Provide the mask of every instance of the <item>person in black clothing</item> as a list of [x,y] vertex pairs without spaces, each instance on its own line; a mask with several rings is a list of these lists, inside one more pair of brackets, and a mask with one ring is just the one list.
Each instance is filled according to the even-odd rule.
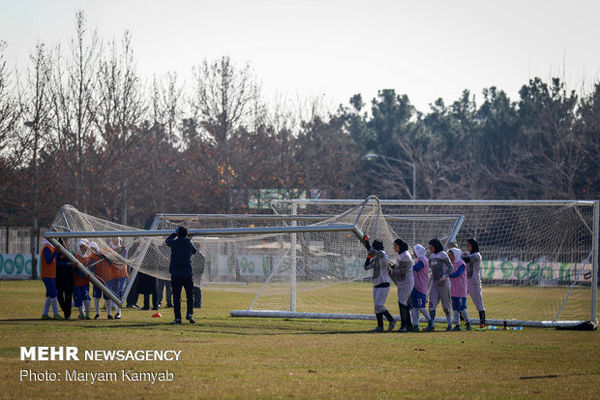
[[157,279],[154,277],[141,272],[138,272],[136,281],[137,285],[137,293],[143,294],[143,305],[142,310],[150,310],[149,300],[150,302],[150,295],[152,295],[152,309],[157,311],[158,307],[157,294],[156,285]]
[[[66,320],[70,319],[72,302],[72,296],[74,284],[72,263],[61,253],[59,253],[56,259],[56,286],[58,294],[58,302],[64,314]],[[61,239],[58,240],[63,247],[67,248],[67,244]]]
[[187,303],[187,311],[186,318],[191,323],[195,323],[193,316],[193,304],[194,300],[193,287],[193,277],[191,261],[191,256],[196,253],[196,249],[187,235],[187,229],[184,227],[179,227],[176,232],[172,234],[166,239],[166,243],[171,249],[171,255],[169,271],[171,275],[171,282],[173,298],[174,314],[175,319],[171,324],[181,324],[181,297],[182,287],[185,288]]

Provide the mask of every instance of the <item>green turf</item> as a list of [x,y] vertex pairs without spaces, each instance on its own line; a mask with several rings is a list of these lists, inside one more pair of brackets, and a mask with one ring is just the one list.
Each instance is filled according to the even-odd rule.
[[[600,335],[596,332],[574,332],[532,328],[521,331],[502,331],[369,334],[373,322],[260,319],[231,318],[228,310],[246,308],[254,296],[252,291],[231,291],[216,287],[205,289],[203,309],[196,311],[197,325],[170,326],[172,310],[161,310],[165,318],[151,319],[152,312],[125,310],[123,320],[75,321],[39,321],[43,300],[43,286],[40,281],[21,282],[0,282],[0,322],[1,398],[70,398],[216,398],[325,398],[329,399],[402,398],[596,398],[600,381]],[[96,349],[169,349],[182,351],[182,360],[178,362],[24,362],[19,360],[19,347],[32,345],[78,346],[80,351]],[[71,382],[41,383],[19,382],[19,369],[60,371],[75,369],[82,371],[160,371],[167,368],[174,373],[174,383],[77,383]],[[370,309],[370,299],[368,289],[356,293]],[[498,306],[491,291],[487,290],[488,306]]]

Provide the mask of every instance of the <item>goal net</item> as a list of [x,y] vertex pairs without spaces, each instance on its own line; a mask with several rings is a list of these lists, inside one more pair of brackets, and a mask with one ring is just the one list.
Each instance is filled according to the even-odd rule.
[[[247,312],[282,312],[336,318],[371,316],[369,272],[363,270],[363,264],[366,251],[360,239],[364,231],[373,239],[383,240],[387,252],[393,253],[393,241],[398,237],[410,237],[420,241],[435,236],[448,243],[458,231],[463,216],[405,214],[384,216],[377,201],[364,201],[333,214],[275,215],[222,215],[158,214],[149,230],[142,231],[85,214],[68,205],[62,207],[47,234],[49,238],[62,236],[71,237],[70,248],[74,251],[79,238],[86,237],[96,242],[102,253],[119,265],[129,270],[128,276],[133,279],[138,271],[162,279],[170,279],[169,271],[170,250],[164,243],[165,237],[179,226],[185,226],[193,234],[192,241],[199,251],[192,258],[195,285],[218,285],[219,290],[240,291],[254,295],[251,303],[244,306]],[[127,254],[118,254],[110,245],[111,239],[120,237]],[[105,278],[88,269],[102,283],[107,283]],[[114,295],[124,300],[127,290]]]
[[[596,321],[597,304],[598,250],[598,201],[471,201],[449,200],[381,200],[381,210],[384,215],[404,214],[455,214],[464,215],[464,221],[454,244],[464,250],[466,239],[477,238],[483,259],[483,298],[489,320],[510,325],[549,326],[574,325],[584,321]],[[360,200],[293,200],[272,202],[272,207],[280,213],[296,213],[300,214],[323,213],[334,214],[360,202]],[[426,237],[411,236],[410,231],[396,231],[410,246],[419,243],[425,245],[434,236]],[[469,299],[468,306],[471,316],[478,315]]]

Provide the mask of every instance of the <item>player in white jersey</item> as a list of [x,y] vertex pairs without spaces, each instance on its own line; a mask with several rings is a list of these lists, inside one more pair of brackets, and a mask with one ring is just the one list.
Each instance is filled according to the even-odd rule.
[[409,310],[409,300],[414,284],[414,280],[412,272],[412,259],[408,251],[408,245],[401,239],[396,239],[394,242],[394,249],[397,253],[396,261],[391,270],[391,278],[397,286],[398,300],[401,322],[401,326],[397,332],[403,332],[412,331],[412,325]]
[[479,313],[480,323],[481,328],[485,327],[486,323],[486,318],[485,309],[482,297],[482,284],[481,280],[482,258],[481,254],[479,252],[479,247],[478,242],[473,238],[469,238],[466,243],[467,252],[463,254],[462,258],[466,265],[467,273],[467,291]]
[[429,264],[431,272],[431,278],[429,294],[429,311],[431,318],[428,326],[427,331],[434,331],[435,317],[437,306],[441,300],[443,309],[446,315],[447,323],[446,331],[452,331],[452,322],[450,310],[451,306],[450,285],[449,276],[453,268],[447,253],[443,251],[443,247],[441,243],[438,239],[432,239],[429,243],[429,249],[431,253],[429,257]]
[[388,331],[392,331],[395,325],[395,320],[386,308],[385,303],[389,291],[390,283],[390,279],[388,273],[388,266],[389,260],[387,255],[384,250],[384,245],[380,240],[374,240],[372,248],[367,240],[365,244],[370,251],[364,265],[365,270],[373,269],[372,281],[373,279],[373,289],[374,311],[377,321],[377,326],[372,332],[383,332],[383,317],[385,316],[389,323]]

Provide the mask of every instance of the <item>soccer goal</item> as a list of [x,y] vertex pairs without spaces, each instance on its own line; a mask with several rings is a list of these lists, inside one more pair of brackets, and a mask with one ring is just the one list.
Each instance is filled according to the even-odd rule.
[[[465,240],[473,236],[478,240],[483,258],[483,293],[489,323],[500,324],[550,327],[577,325],[585,321],[597,322],[598,253],[599,233],[599,201],[510,201],[450,200],[380,200],[383,216],[401,213],[416,214],[455,214],[464,215],[462,226],[456,237],[456,244],[464,249]],[[272,207],[280,213],[335,213],[358,203],[362,200],[300,200],[272,201]],[[425,245],[429,239],[421,238],[415,240],[405,232],[400,235],[411,245],[419,242]]]
[[[45,237],[60,251],[102,291],[119,306],[123,304],[134,280],[139,271],[160,279],[170,280],[169,268],[170,250],[165,243],[165,238],[175,230],[154,229],[142,230],[101,219],[82,212],[69,205],[64,205],[59,211]],[[320,234],[329,235],[342,234],[360,243],[363,238],[363,232],[354,224],[335,218],[311,225],[269,226],[246,226],[230,227],[232,220],[241,220],[239,216],[226,219],[205,216],[199,219],[197,215],[192,217],[168,216],[178,222],[174,226],[184,225],[190,228],[188,232],[199,251],[192,258],[195,286],[201,286],[206,270],[209,282],[213,277],[219,281],[231,282],[255,282],[261,280],[260,275],[252,276],[244,273],[254,271],[254,264],[248,265],[250,256],[267,254],[268,258],[263,258],[263,269],[268,268],[267,262],[282,263],[281,254],[286,253],[286,238],[291,234]],[[93,240],[102,255],[110,260],[113,269],[123,271],[128,270],[129,281],[123,293],[116,293],[109,288],[108,282],[113,276],[98,273],[97,269],[82,264],[74,255],[79,238]],[[155,219],[153,227],[166,227],[174,221],[165,219],[161,213]],[[111,247],[110,243],[112,239],[119,240],[126,251],[119,251]],[[221,220],[220,227],[207,227],[202,221],[211,220]],[[244,219],[258,220],[255,216],[245,216]],[[63,246],[57,239],[69,240]],[[195,228],[200,222],[204,228]],[[261,217],[268,220],[268,216]]]
[[[365,252],[362,241],[364,232],[375,238],[383,240],[387,249],[391,249],[393,241],[398,235],[414,238],[440,237],[445,243],[454,239],[464,218],[460,215],[430,215],[408,214],[383,216],[377,198],[368,198],[335,214],[271,215],[157,214],[151,228],[143,231],[108,221],[83,213],[68,205],[62,207],[46,236],[58,247],[69,253],[56,242],[56,238],[72,238],[70,248],[75,249],[78,238],[95,240],[101,252],[116,264],[129,269],[129,282],[124,291],[119,293],[111,292],[104,277],[82,265],[69,254],[75,264],[118,305],[123,303],[139,270],[162,280],[171,278],[168,272],[170,252],[163,239],[179,225],[187,226],[198,252],[192,259],[195,285],[218,285],[219,290],[240,291],[254,294],[253,300],[243,312],[247,315],[262,315],[266,312],[292,313],[299,317],[309,315],[332,318],[370,318],[368,273],[362,268]],[[109,239],[119,237],[127,251],[125,255],[118,254],[109,246]],[[355,290],[362,292],[347,296]]]

